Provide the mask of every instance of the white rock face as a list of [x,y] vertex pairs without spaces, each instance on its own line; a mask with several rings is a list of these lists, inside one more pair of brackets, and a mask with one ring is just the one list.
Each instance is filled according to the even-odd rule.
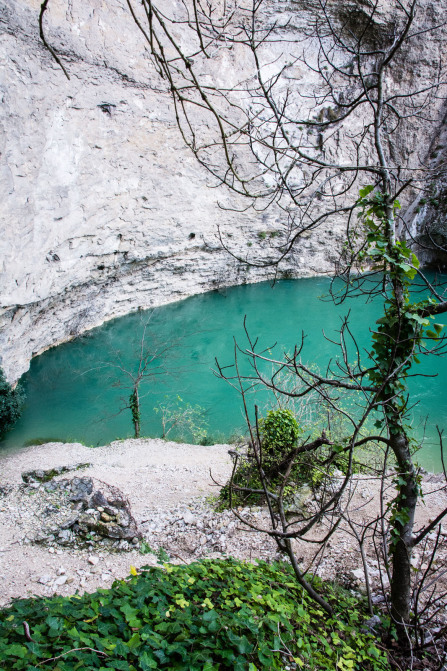
[[[1,95],[2,137],[0,250],[1,266],[1,364],[10,380],[15,380],[27,369],[30,358],[52,345],[68,339],[105,320],[141,308],[147,308],[222,286],[266,279],[267,271],[246,268],[222,251],[216,237],[216,226],[219,222],[235,246],[244,250],[257,233],[277,230],[278,212],[240,214],[220,209],[216,201],[236,205],[234,197],[208,187],[209,177],[184,147],[175,123],[170,98],[159,91],[159,83],[123,3],[107,4],[92,2],[67,10],[64,3],[53,1],[46,26],[52,40],[65,45],[71,80],[67,79],[38,39],[38,2],[8,2],[0,50],[2,68]],[[311,275],[330,270],[332,251],[319,240],[306,242],[306,255],[291,261],[284,269],[293,274]],[[71,20],[64,16],[65,11],[80,12]]]
[[[162,90],[143,40],[132,21],[124,0],[91,0],[87,3],[52,0],[45,16],[46,35],[62,55],[71,78],[67,79],[40,41],[38,25],[39,0],[5,0],[0,18],[3,33],[0,38],[1,196],[0,227],[0,363],[10,381],[16,380],[28,367],[30,358],[48,347],[71,338],[105,320],[141,308],[148,308],[222,286],[264,280],[270,271],[245,267],[222,250],[215,236],[218,223],[230,245],[244,255],[255,242],[266,255],[284,215],[273,209],[263,213],[226,211],[217,204],[239,208],[245,204],[230,193],[210,188],[209,176],[182,145],[169,96]],[[306,239],[281,269],[290,276],[306,276],[331,272],[341,236],[335,225]]]

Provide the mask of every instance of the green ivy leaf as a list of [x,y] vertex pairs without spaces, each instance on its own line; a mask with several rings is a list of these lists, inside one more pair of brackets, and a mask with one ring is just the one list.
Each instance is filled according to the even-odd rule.
[[22,645],[15,644],[7,646],[4,650],[4,653],[10,657],[17,657],[21,659],[25,658],[28,653],[28,649]]
[[359,190],[359,195],[361,199],[364,199],[368,195],[374,190],[374,186],[372,185],[367,185]]

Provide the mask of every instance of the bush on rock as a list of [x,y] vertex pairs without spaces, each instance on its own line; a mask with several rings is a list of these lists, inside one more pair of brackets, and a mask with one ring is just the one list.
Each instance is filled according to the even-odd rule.
[[0,367],[0,436],[7,432],[13,426],[20,416],[22,410],[24,395],[19,385],[14,388],[7,382],[2,369]]

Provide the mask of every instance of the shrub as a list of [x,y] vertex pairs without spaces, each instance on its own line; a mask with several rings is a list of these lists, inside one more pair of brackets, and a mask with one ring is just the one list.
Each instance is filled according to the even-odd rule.
[[[280,408],[268,411],[266,418],[259,419],[259,431],[262,450],[262,463],[268,485],[273,490],[277,488],[282,481],[282,477],[280,465],[295,446],[302,431],[294,415],[289,409]],[[255,457],[250,449],[246,454],[241,454],[238,459],[238,465],[233,480],[234,485],[241,487],[258,490],[262,487]],[[295,488],[306,482],[314,484],[312,468],[308,455],[303,454],[297,459],[293,467],[290,481],[286,488],[286,497],[293,496]],[[262,503],[264,497],[260,494],[240,491],[233,489],[233,504]],[[223,508],[229,505],[229,482],[221,490],[220,499]]]
[[154,408],[155,412],[160,415],[162,426],[162,433],[161,438],[167,439],[169,434],[173,431],[174,440],[179,440],[184,442],[192,440],[195,444],[208,445],[213,444],[207,434],[207,423],[205,419],[206,410],[198,405],[193,406],[185,402],[178,394],[175,400],[170,400],[166,397],[168,403],[160,404]]
[[268,466],[273,465],[279,461],[289,453],[295,446],[301,430],[293,414],[289,409],[280,408],[268,412],[266,418],[259,420],[259,425],[263,456],[265,461]]
[[7,381],[1,368],[0,369],[0,436],[7,432],[13,426],[20,416],[22,410],[24,395],[19,385],[18,384],[14,390],[12,387]]

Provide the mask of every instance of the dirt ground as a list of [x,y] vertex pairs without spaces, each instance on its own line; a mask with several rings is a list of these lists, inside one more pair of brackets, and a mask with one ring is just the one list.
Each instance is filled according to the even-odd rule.
[[[153,565],[169,556],[174,562],[191,561],[205,556],[218,557],[228,555],[251,560],[257,558],[268,559],[278,557],[275,543],[268,536],[248,530],[230,511],[215,512],[212,506],[219,489],[210,477],[223,484],[227,481],[231,468],[228,445],[195,446],[148,439],[118,441],[104,447],[90,448],[77,444],[52,443],[23,449],[13,454],[0,454],[0,605],[6,605],[13,598],[35,595],[72,594],[110,586],[115,579],[127,576],[131,566]],[[77,463],[91,463],[88,468],[60,475],[57,479],[72,477],[91,477],[120,489],[131,504],[132,512],[145,540],[144,555],[140,546],[119,552],[98,546],[84,547],[66,547],[56,544],[37,544],[32,541],[44,523],[36,502],[45,494],[41,486],[24,487],[21,473],[31,469],[48,469]],[[322,577],[340,577],[355,588],[362,589],[363,577],[357,542],[343,524],[327,545],[324,556],[314,566]],[[379,484],[359,475],[351,486],[353,519],[364,522],[372,518],[377,508]],[[447,495],[439,476],[427,475],[424,481],[425,500],[418,511],[417,528],[435,517],[447,504]],[[239,508],[239,513],[257,526],[266,527],[267,519],[263,508]],[[296,541],[297,556],[303,568],[310,563],[315,545]],[[437,564],[447,566],[447,519],[440,538]],[[374,588],[380,581],[380,570],[371,546],[366,550]],[[422,550],[416,549],[414,565],[424,570],[427,559]],[[326,529],[321,525],[314,533],[313,538],[323,537]],[[434,542],[436,535],[431,533],[430,543]],[[305,504],[312,507],[312,499]]]

